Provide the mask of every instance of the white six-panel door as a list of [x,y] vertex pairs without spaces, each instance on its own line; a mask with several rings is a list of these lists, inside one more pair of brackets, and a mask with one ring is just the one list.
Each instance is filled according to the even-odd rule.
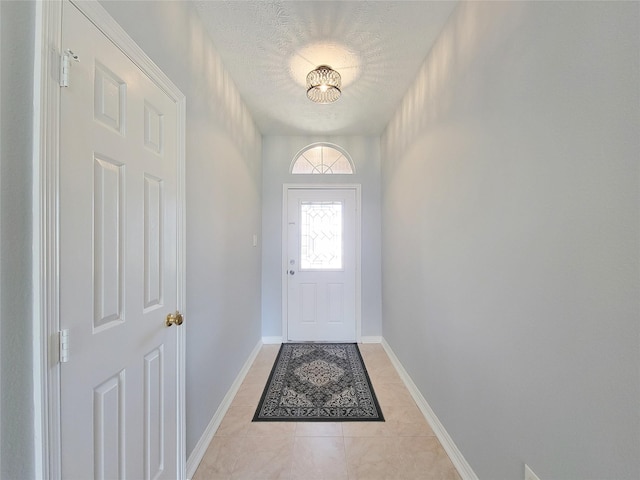
[[321,189],[317,188],[290,188],[286,191],[287,213],[287,239],[285,274],[287,278],[287,341],[321,341],[356,342],[356,297],[357,215],[356,190],[352,188]]
[[60,138],[60,323],[69,335],[69,359],[60,367],[61,409],[61,469],[63,479],[178,479],[177,347],[177,326],[165,326],[166,315],[177,310],[177,223],[178,107],[170,98],[74,6],[65,1],[63,8],[62,46],[77,55],[80,63],[71,62],[69,86],[61,91]]

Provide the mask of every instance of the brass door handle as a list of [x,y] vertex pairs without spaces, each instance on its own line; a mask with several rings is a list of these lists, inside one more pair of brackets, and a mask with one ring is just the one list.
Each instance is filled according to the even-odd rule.
[[174,324],[178,326],[182,324],[184,320],[183,315],[177,311],[175,313],[171,313],[167,315],[165,323],[168,328]]

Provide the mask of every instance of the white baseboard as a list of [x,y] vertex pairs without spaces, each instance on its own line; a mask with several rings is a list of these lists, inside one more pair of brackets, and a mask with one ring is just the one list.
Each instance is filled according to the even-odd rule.
[[191,479],[195,473],[209,445],[215,434],[250,368],[264,343],[259,340],[256,346],[249,356],[235,380],[216,411],[200,439],[191,453],[187,461],[186,469],[187,479]]
[[[262,337],[262,343],[266,345],[271,344],[279,344],[283,343],[282,337],[276,336],[269,336],[267,337]],[[379,336],[362,336],[359,343],[381,343],[383,337]]]
[[267,337],[262,337],[262,343],[266,345],[269,344],[279,344],[283,343],[283,340],[281,336],[269,336]]
[[478,480],[478,477],[455,444],[452,439],[431,408],[428,403],[404,368],[386,340],[382,338],[382,345],[394,366],[423,414],[463,480]]
[[380,336],[361,336],[360,343],[365,344],[378,344],[382,342],[382,337]]

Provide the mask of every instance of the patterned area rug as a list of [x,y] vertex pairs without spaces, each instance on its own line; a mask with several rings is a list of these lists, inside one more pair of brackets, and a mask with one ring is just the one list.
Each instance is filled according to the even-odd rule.
[[252,421],[385,421],[373,389],[360,353],[356,344],[286,343],[282,345],[257,409]]

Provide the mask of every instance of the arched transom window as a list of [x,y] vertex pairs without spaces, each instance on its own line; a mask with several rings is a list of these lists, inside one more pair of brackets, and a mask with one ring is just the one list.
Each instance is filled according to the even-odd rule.
[[334,145],[318,143],[306,147],[296,154],[292,163],[291,174],[353,174],[354,170],[353,163],[347,152]]

